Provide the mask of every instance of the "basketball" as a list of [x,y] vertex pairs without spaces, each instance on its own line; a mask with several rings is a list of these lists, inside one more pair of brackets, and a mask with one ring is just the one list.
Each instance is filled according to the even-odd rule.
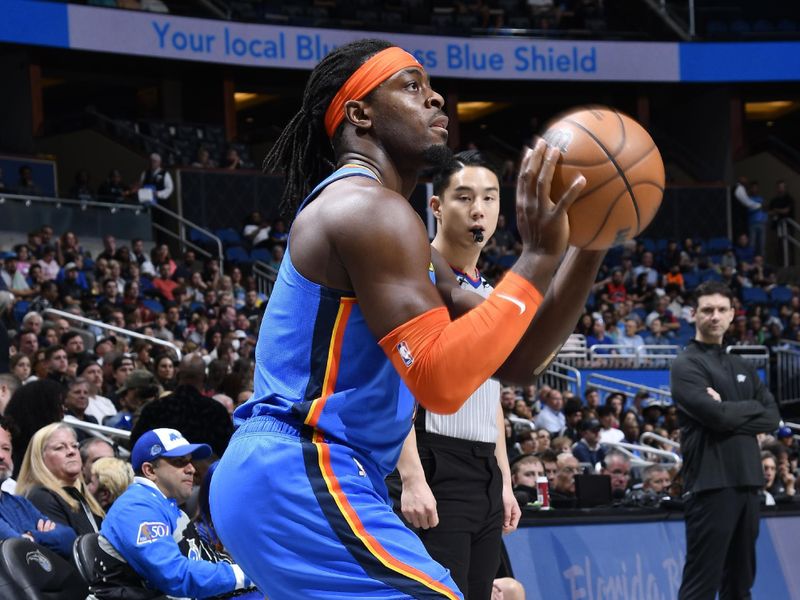
[[570,244],[587,249],[604,249],[624,242],[640,234],[652,220],[657,212],[663,196],[665,175],[662,158],[652,138],[644,128],[628,116],[608,107],[583,107],[557,117],[547,128],[543,136],[548,144],[561,148],[562,154],[556,167],[551,188],[551,198],[556,202],[580,173],[586,178],[586,185],[569,210]]

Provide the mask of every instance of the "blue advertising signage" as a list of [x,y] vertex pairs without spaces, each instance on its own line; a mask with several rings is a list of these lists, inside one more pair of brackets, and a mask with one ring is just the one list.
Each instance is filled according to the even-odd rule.
[[[685,556],[684,521],[667,521],[522,527],[504,538],[515,578],[523,584],[529,598],[558,598],[570,600],[672,600],[677,597]],[[785,517],[762,518],[761,529],[757,544],[757,574],[752,598],[800,599],[800,572],[795,565],[800,552],[800,516]]]
[[433,76],[472,79],[523,80],[632,81],[674,82],[683,81],[747,81],[800,80],[800,42],[740,43],[706,43],[571,41],[516,37],[454,37],[249,24],[134,11],[23,0],[4,0],[0,5],[0,42],[42,45],[101,52],[257,67],[311,69],[332,49],[359,38],[382,37],[410,51]]

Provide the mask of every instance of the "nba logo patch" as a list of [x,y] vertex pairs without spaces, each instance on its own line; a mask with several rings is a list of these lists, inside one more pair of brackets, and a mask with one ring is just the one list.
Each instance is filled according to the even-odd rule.
[[413,356],[406,342],[402,341],[397,345],[397,349],[399,353],[402,360],[406,367],[409,367],[413,364],[414,360]]

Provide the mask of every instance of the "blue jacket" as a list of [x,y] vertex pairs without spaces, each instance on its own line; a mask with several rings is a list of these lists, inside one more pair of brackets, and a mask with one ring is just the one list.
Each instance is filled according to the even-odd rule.
[[56,523],[55,529],[47,532],[37,531],[37,524],[39,520],[48,520],[48,517],[43,514],[26,498],[9,494],[4,492],[0,492],[0,540],[15,537],[21,537],[23,533],[29,532],[36,543],[48,548],[67,558],[71,558],[72,552],[72,544],[76,536],[75,532],[68,526]]
[[204,598],[229,592],[249,585],[240,567],[223,562],[215,563],[204,560],[188,558],[181,553],[177,539],[182,533],[177,526],[182,513],[174,499],[168,499],[148,478],[136,477],[134,482],[122,496],[115,501],[103,522],[100,533],[147,583],[150,587],[173,596],[197,598]]

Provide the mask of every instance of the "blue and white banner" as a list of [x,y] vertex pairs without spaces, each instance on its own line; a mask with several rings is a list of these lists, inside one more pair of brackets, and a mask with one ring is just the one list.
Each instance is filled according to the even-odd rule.
[[[679,590],[685,556],[684,521],[659,521],[609,524],[590,524],[523,527],[506,537],[505,541],[515,578],[523,584],[529,598],[561,598],[568,600],[674,600]],[[757,574],[752,598],[800,600],[800,572],[795,565],[800,552],[800,516],[762,518],[757,547]]]
[[151,57],[269,68],[311,69],[334,48],[356,39],[368,37],[384,38],[410,51],[433,76],[468,79],[535,80],[626,81],[676,82],[681,81],[759,81],[800,79],[800,42],[726,44],[584,41],[558,41],[534,38],[450,37],[247,24],[132,11],[40,2],[33,0],[3,0],[0,4],[0,41]]

